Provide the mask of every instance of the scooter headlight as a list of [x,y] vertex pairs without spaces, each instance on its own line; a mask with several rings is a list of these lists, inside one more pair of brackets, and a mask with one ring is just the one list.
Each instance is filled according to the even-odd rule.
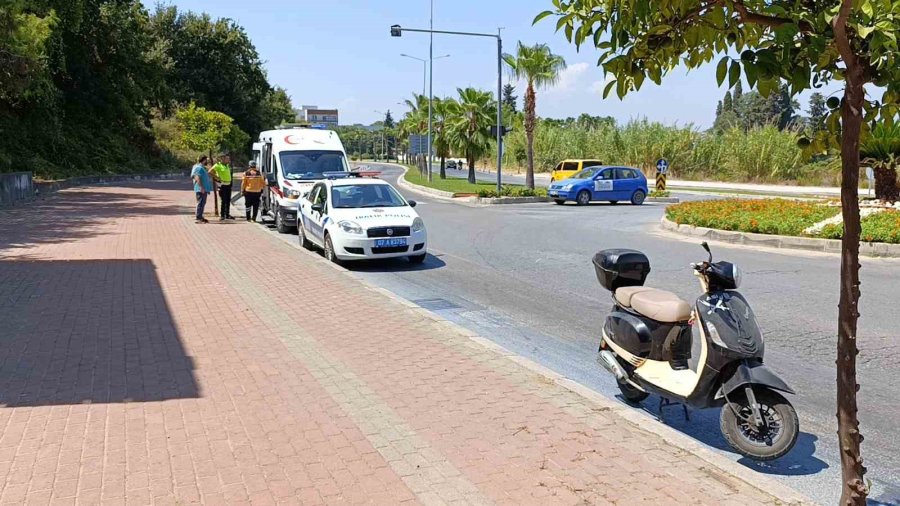
[[734,290],[740,287],[742,279],[742,272],[740,268],[736,264],[732,264],[732,276],[734,283]]
[[341,229],[343,231],[350,234],[360,235],[364,232],[361,226],[355,222],[348,220],[343,220],[337,223],[337,224]]

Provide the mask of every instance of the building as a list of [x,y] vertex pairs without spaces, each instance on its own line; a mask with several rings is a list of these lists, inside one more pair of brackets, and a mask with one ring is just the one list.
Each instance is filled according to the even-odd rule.
[[311,124],[319,124],[331,127],[337,127],[339,123],[339,114],[337,109],[323,109],[313,105],[304,105],[297,111],[298,113],[297,120],[307,122]]

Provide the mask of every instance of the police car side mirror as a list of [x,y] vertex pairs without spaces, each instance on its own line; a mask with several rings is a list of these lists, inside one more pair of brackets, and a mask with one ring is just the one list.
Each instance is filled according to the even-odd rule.
[[311,206],[311,210],[321,213],[324,211],[324,204],[322,203],[316,203]]
[[412,208],[416,207],[417,203],[416,201],[412,200],[408,200],[408,203],[411,208]]

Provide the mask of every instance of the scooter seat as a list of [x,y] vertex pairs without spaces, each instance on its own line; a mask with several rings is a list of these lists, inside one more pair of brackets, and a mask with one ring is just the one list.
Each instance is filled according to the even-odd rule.
[[632,297],[636,294],[644,291],[653,290],[653,288],[642,286],[629,286],[618,288],[615,292],[615,300],[624,307],[631,307]]
[[[649,288],[630,293],[630,307],[642,315],[657,321],[667,323],[675,323],[689,320],[691,315],[691,306],[675,294],[667,291]],[[621,301],[619,297],[619,289],[616,293],[616,299]],[[623,293],[622,299],[626,299],[628,294]]]

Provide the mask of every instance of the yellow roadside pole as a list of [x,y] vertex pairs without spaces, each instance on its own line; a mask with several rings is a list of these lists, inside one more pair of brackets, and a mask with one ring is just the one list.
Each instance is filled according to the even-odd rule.
[[659,192],[666,191],[666,175],[668,170],[669,164],[663,157],[657,161],[656,168],[657,168],[656,185],[655,190]]

